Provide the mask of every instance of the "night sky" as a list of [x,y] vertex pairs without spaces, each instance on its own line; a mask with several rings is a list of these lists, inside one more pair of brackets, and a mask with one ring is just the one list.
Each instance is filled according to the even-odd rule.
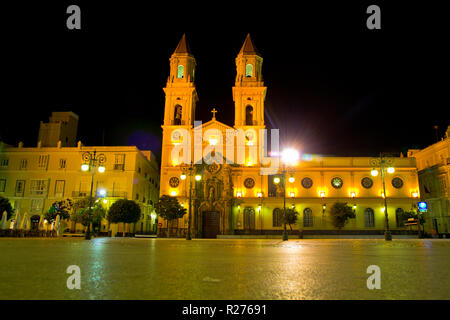
[[[439,137],[443,136],[448,124],[448,100],[443,98],[448,90],[448,33],[444,32],[444,9],[436,6],[414,6],[408,2],[393,5],[377,1],[342,5],[319,3],[314,7],[278,1],[274,4],[233,2],[227,5],[180,2],[160,6],[127,1],[117,3],[92,1],[24,3],[2,8],[2,77],[0,138],[7,143],[15,145],[22,140],[26,146],[36,146],[39,121],[47,121],[52,111],[72,111],[80,116],[78,139],[87,145],[134,145],[160,154],[164,101],[163,91],[169,72],[169,59],[184,32],[197,62],[196,83],[199,100],[197,107],[197,120],[210,121],[213,106],[218,110],[216,119],[232,126],[234,121],[232,90],[235,78],[235,59],[248,32],[264,59],[263,74],[267,92],[265,107],[266,127],[279,128],[283,146],[293,145],[308,153],[345,156],[375,155],[381,152],[398,152],[413,148],[423,148],[436,141],[435,125],[439,125]],[[66,7],[71,4],[81,5],[82,31],[66,29]],[[378,4],[381,8],[382,30],[367,30],[366,25],[368,4]]]

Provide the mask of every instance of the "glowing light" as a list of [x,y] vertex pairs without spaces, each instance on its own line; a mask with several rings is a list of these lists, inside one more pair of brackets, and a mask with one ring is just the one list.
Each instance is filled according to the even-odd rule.
[[253,165],[252,161],[248,161],[246,165],[248,166],[252,166]]
[[323,204],[322,207],[324,211],[326,208],[326,204]]
[[181,203],[181,206],[184,207],[184,203]]
[[274,179],[274,183],[276,184],[280,183],[280,178],[279,177],[275,177]]
[[103,166],[99,166],[98,169],[99,172],[101,173],[105,172],[105,167]]
[[350,197],[354,198],[356,196],[356,192],[350,192]]
[[381,192],[381,197],[384,198],[385,198],[385,196],[384,192]]
[[292,176],[290,177],[288,178],[290,179],[288,179],[290,183],[294,183],[295,182],[295,178]]
[[324,194],[326,193],[322,191],[319,193],[321,198],[324,198],[326,194]]
[[353,204],[353,209],[356,209],[357,207],[356,203],[354,206]]
[[260,204],[258,207],[258,211],[260,212],[262,207]]
[[294,149],[289,148],[284,150],[283,149],[281,156],[283,162],[286,163],[292,164],[298,161],[299,157],[299,153],[298,151]]
[[218,140],[218,139],[214,137],[210,137],[209,140],[209,144],[213,146],[215,146],[217,144]]
[[373,176],[377,176],[378,174],[378,170],[374,169],[371,171],[371,175]]
[[239,211],[241,207],[239,204],[238,207]]
[[103,202],[105,204],[108,202],[107,199],[104,199]]
[[202,175],[195,175],[195,179],[196,181],[200,181],[202,177],[200,176]]
[[89,165],[87,164],[82,164],[81,166],[81,170],[84,171],[88,171],[89,169]]
[[261,198],[262,197],[262,193],[260,192],[258,192],[257,195],[258,198]]
[[392,167],[388,167],[387,170],[387,172],[391,174],[395,172],[395,169]]
[[381,210],[382,213],[386,212],[385,211],[385,207],[382,207]]
[[412,192],[412,197],[414,198],[418,198],[419,197],[419,193],[415,191],[416,192]]
[[153,220],[156,218],[156,213],[152,212],[150,215]]
[[180,178],[181,180],[185,180],[186,179],[186,175],[185,174],[181,174]]
[[236,195],[238,198],[242,197],[242,192],[237,192]]
[[291,198],[295,197],[295,192],[290,192],[290,196]]
[[177,192],[175,191],[171,191],[170,195],[171,193],[171,196],[176,196],[177,194]]
[[105,189],[101,189],[100,188],[99,193],[101,196],[105,196],[106,194],[106,190]]

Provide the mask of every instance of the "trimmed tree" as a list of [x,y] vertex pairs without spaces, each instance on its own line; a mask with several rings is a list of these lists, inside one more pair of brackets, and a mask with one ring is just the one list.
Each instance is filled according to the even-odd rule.
[[14,210],[11,205],[8,198],[7,198],[0,196],[0,215],[3,215],[3,212],[7,211],[7,219],[9,220],[12,216],[14,212]]
[[356,217],[352,207],[348,206],[347,203],[341,202],[335,202],[331,208],[330,213],[332,223],[335,227],[339,229],[343,228],[348,221],[349,218],[354,218]]
[[[294,225],[297,223],[298,217],[298,213],[295,209],[291,208],[286,208],[286,224],[288,224],[290,228],[291,232],[292,230],[292,225]],[[284,218],[284,209],[281,209],[283,220]],[[282,222],[284,223],[284,219]]]
[[170,237],[170,224],[176,219],[182,218],[187,212],[186,208],[182,207],[179,202],[177,198],[166,195],[163,195],[159,200],[155,207],[155,210],[158,215],[167,221],[168,229],[167,236]]
[[114,223],[123,223],[123,238],[125,235],[125,223],[134,223],[138,222],[141,217],[141,210],[139,206],[135,201],[131,200],[124,199],[120,199],[113,203],[110,208],[108,212],[108,218],[109,222]]
[[81,223],[83,226],[87,227],[91,223],[100,223],[106,215],[106,211],[101,204],[97,199],[93,199],[93,205],[92,210],[89,210],[89,206],[90,200],[89,198],[84,198],[76,201],[73,206],[73,212],[71,216],[71,220],[77,223]]

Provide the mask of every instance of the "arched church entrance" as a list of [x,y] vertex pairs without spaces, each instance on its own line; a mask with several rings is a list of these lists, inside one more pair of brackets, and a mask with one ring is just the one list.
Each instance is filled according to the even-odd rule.
[[216,238],[219,233],[220,235],[220,212],[218,211],[204,211],[202,215],[202,237],[205,238]]

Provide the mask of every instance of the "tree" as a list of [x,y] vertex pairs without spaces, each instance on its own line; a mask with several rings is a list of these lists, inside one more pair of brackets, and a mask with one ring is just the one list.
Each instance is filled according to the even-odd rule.
[[335,227],[339,229],[343,228],[348,221],[349,218],[355,218],[355,214],[352,208],[353,207],[348,206],[347,203],[339,202],[335,202],[331,208],[330,213],[332,221],[332,223]]
[[138,222],[141,217],[141,210],[139,206],[135,201],[131,200],[124,199],[120,199],[112,204],[108,212],[108,220],[112,223],[118,223],[123,222],[123,236],[125,236],[125,223],[134,223]]
[[83,198],[76,201],[73,205],[73,212],[71,216],[71,220],[77,223],[81,223],[85,227],[92,223],[93,224],[100,223],[106,215],[106,211],[103,207],[98,199],[93,198],[93,203],[92,210],[89,210],[90,200],[87,196],[87,198]]
[[0,196],[0,215],[3,215],[3,212],[7,211],[7,219],[9,220],[12,216],[14,212],[14,210],[11,205],[8,198],[3,198],[5,197]]
[[[293,208],[286,208],[286,224],[288,224],[292,232],[292,225],[295,225],[298,219],[298,212]],[[284,209],[281,210],[283,219],[284,219]],[[284,223],[284,220],[283,221]]]
[[49,221],[53,221],[55,220],[57,215],[60,215],[60,218],[64,220],[69,220],[70,218],[70,214],[73,208],[73,203],[71,199],[65,199],[67,200],[58,201],[54,202],[50,208],[49,209],[47,214],[46,215],[46,219]]
[[182,207],[179,202],[177,198],[166,195],[163,195],[155,206],[155,210],[158,215],[164,219],[168,221],[168,237],[170,237],[170,230],[169,223],[176,219],[182,218],[187,212],[186,208]]
[[[417,236],[421,237],[425,235],[425,233],[424,226],[426,221],[425,216],[426,215],[422,212],[412,210],[410,211],[404,211],[402,214],[402,219],[405,221],[411,218],[412,218],[418,222],[418,227],[419,235]],[[422,231],[421,233],[420,226],[422,226]]]

